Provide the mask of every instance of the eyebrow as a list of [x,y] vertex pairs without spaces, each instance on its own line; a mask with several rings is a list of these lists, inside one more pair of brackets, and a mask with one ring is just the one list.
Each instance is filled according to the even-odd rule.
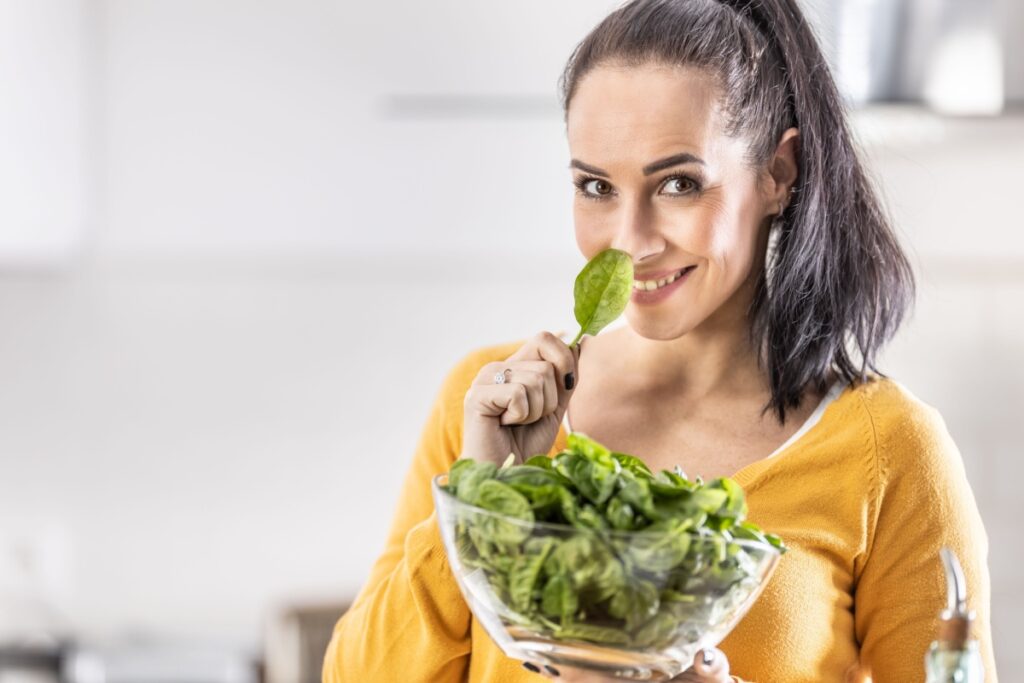
[[[675,166],[687,163],[693,163],[705,165],[704,161],[698,157],[692,154],[684,152],[653,162],[642,168],[643,175],[648,176],[656,172]],[[571,159],[570,168],[574,167],[592,174],[605,177],[611,177],[608,172],[575,159]]]

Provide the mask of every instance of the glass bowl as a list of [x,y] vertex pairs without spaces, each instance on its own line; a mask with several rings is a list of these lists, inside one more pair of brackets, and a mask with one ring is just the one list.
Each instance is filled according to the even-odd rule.
[[622,531],[581,528],[568,525],[526,521],[467,504],[446,491],[447,473],[431,480],[440,530],[453,574],[472,613],[508,657],[580,668],[630,680],[665,680],[688,669],[699,649],[716,646],[736,625],[759,596],[780,559],[780,550],[767,543],[704,530]]

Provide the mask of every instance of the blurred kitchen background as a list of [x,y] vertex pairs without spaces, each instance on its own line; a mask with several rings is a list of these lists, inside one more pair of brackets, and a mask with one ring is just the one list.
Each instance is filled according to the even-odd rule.
[[[324,639],[380,551],[404,472],[443,375],[471,348],[572,328],[571,282],[582,262],[573,240],[568,156],[555,81],[575,43],[617,3],[601,0],[351,2],[340,0],[0,0],[0,683],[54,680],[94,683],[316,681]],[[1016,0],[806,0],[851,106],[856,130],[920,273],[917,311],[885,358],[888,371],[941,411],[960,447],[990,538],[996,652],[1003,681],[1024,680],[1024,650],[1014,644],[1024,615],[1024,552],[1019,540],[1024,462],[1017,431],[1024,416],[1024,192],[1024,4]]]

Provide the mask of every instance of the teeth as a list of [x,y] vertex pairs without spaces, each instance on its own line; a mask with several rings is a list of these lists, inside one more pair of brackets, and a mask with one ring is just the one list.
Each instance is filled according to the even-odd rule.
[[633,287],[638,290],[652,291],[671,283],[678,279],[685,270],[681,271],[662,279],[658,280],[650,280],[644,281],[634,280]]

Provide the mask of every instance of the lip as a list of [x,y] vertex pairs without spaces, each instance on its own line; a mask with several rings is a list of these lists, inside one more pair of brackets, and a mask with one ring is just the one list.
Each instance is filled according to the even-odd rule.
[[[669,296],[681,286],[688,279],[690,275],[696,268],[696,266],[690,266],[682,270],[686,271],[681,276],[671,283],[661,288],[650,291],[634,289],[631,294],[631,301],[640,304],[653,304],[661,302]],[[658,277],[665,277],[679,271],[668,271]],[[658,279],[649,277],[639,278],[640,279]]]
[[691,267],[692,266],[687,266],[683,267],[678,267],[674,269],[660,271],[656,271],[648,273],[640,273],[634,272],[634,280],[648,281],[649,280],[659,280]]

